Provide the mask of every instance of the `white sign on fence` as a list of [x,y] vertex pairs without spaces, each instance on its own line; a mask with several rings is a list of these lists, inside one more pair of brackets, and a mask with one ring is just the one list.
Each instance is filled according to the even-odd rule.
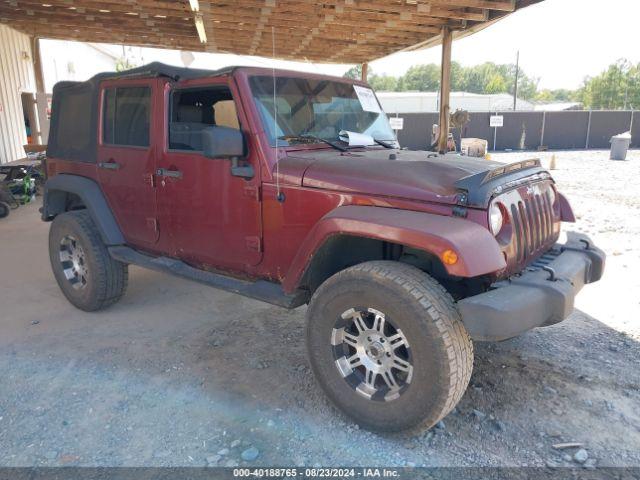
[[403,128],[404,122],[404,118],[400,117],[390,117],[389,119],[390,125],[393,130],[402,130]]
[[504,116],[500,115],[492,115],[494,116],[490,116],[490,127],[492,128],[503,127],[504,125]]

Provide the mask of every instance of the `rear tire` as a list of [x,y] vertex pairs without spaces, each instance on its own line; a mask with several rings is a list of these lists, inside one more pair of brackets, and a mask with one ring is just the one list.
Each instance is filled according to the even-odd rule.
[[8,217],[11,211],[11,208],[8,204],[4,202],[0,202],[0,219]]
[[52,222],[49,235],[49,250],[52,269],[55,277],[63,293],[70,302],[79,309],[90,312],[105,309],[120,300],[125,293],[128,281],[128,265],[112,259],[87,209],[60,214]]
[[363,427],[377,431],[396,431],[433,426],[453,409],[465,392],[473,368],[473,344],[463,325],[453,299],[441,285],[425,273],[412,266],[390,261],[373,261],[357,265],[337,273],[322,284],[312,297],[307,313],[307,339],[308,353],[313,370],[323,390],[336,405]]

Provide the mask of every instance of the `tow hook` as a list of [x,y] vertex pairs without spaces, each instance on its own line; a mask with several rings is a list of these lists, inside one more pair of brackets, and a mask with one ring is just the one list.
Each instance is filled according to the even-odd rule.
[[548,280],[554,282],[558,281],[557,280],[556,273],[554,269],[548,266],[542,266],[542,270],[543,270],[549,273],[549,277]]
[[591,244],[589,240],[584,238],[579,238],[578,240],[579,244],[584,244],[584,248],[579,248],[579,245],[571,246],[563,245],[560,249],[561,252],[568,251],[590,251],[591,249]]

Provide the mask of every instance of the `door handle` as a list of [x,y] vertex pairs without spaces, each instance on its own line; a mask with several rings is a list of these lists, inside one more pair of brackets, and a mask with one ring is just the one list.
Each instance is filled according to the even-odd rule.
[[101,162],[98,164],[99,168],[112,170],[116,170],[120,168],[120,164],[111,159],[107,162]]
[[166,177],[172,178],[181,179],[183,175],[181,171],[177,170],[171,170],[163,168],[160,168],[156,170],[156,175]]

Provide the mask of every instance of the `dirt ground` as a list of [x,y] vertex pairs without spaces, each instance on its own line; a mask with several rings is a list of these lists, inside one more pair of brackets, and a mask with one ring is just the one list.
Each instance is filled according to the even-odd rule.
[[[456,410],[434,429],[414,435],[379,436],[359,429],[330,405],[311,376],[303,343],[304,308],[290,312],[173,277],[132,267],[128,293],[120,303],[105,312],[89,314],[74,309],[63,297],[50,272],[47,250],[48,225],[39,221],[36,204],[18,210],[0,223],[0,466],[82,465],[87,466],[235,465],[524,466],[576,465],[577,448],[557,449],[552,446],[563,442],[580,442],[587,454],[586,466],[640,466],[640,269],[640,151],[630,152],[630,162],[609,162],[607,152],[555,152],[558,169],[553,172],[562,190],[571,200],[579,220],[573,228],[588,233],[609,255],[605,279],[582,290],[575,313],[562,324],[531,332],[500,344],[476,344],[476,361],[470,387]],[[495,159],[507,161],[539,154],[494,154]],[[543,153],[543,162],[548,163],[552,153]]]

